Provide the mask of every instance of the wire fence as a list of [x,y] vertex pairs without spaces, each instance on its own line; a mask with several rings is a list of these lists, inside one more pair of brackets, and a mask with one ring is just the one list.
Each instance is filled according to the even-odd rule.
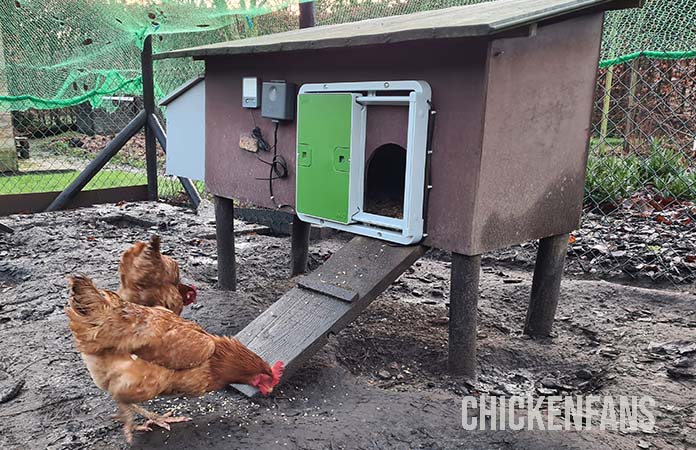
[[668,60],[639,57],[631,61],[601,69],[598,75],[586,185],[586,212],[581,230],[571,248],[571,255],[585,260],[596,269],[604,267],[615,274],[669,281],[679,284],[693,283],[696,278],[696,59]]
[[[66,108],[50,110],[4,111],[0,113],[0,200],[3,195],[59,192],[66,188],[106,145],[142,108],[141,97],[125,96],[115,96],[106,100],[111,103],[108,108],[91,108],[88,103]],[[86,186],[85,190],[93,190],[146,185],[147,181],[145,166],[145,139],[142,130],[131,139],[119,152]],[[171,201],[183,201],[183,191],[177,179],[165,175],[165,163],[163,150],[158,147],[159,193],[161,198]]]
[[[696,283],[696,65],[696,59],[661,59],[641,56],[599,69],[592,121],[584,216],[581,228],[570,236],[568,270],[579,274],[609,278],[641,278],[681,285]],[[97,107],[88,102],[62,109],[14,111],[0,109],[0,202],[3,195],[62,191],[120,129],[142,109],[142,98],[137,95],[104,95]],[[125,146],[87,186],[87,190],[146,185],[144,137],[142,132],[131,139]],[[155,73],[158,92],[168,93],[190,78],[203,73],[203,63],[190,63],[183,67],[175,61],[155,61]],[[287,9],[255,18],[253,34],[283,31],[297,27],[297,13]],[[320,1],[317,5],[317,24],[326,24],[367,18],[359,4],[346,4],[340,10],[323,7],[328,4]],[[159,196],[168,202],[187,202],[178,179],[165,175],[163,151],[159,149]],[[534,243],[503,253],[513,259],[522,254],[534,254]],[[240,21],[232,34],[243,37],[251,32],[248,22]],[[373,8],[369,14],[376,17],[387,13]],[[8,85],[0,77],[0,97]],[[411,12],[406,1],[400,13]]]

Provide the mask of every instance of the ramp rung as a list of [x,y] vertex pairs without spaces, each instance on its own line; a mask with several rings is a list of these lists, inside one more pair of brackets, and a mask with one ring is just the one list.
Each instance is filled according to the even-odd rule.
[[[288,378],[299,366],[326,343],[329,333],[336,333],[348,324],[409,267],[424,254],[427,248],[423,246],[393,246],[385,242],[360,236],[355,237],[312,274],[299,280],[301,285],[290,290],[238,334],[237,338],[271,364],[279,360],[284,362],[286,367],[284,378]],[[233,385],[245,395],[252,396],[257,393],[256,389],[245,385]]]
[[359,297],[358,293],[352,290],[344,288],[322,280],[310,276],[301,278],[298,282],[298,286],[318,293],[323,294],[348,302],[352,302],[358,299]]

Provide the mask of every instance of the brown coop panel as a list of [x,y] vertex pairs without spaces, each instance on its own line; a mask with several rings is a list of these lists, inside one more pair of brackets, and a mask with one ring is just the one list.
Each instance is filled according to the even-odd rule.
[[482,156],[476,201],[472,241],[471,246],[462,248],[455,243],[464,241],[458,237],[444,242],[437,238],[447,233],[433,233],[434,244],[469,254],[477,254],[530,240],[570,232],[578,227],[581,213],[591,114],[602,29],[603,14],[594,14],[539,28],[536,37],[492,40],[488,67],[488,83]]
[[[242,77],[253,75],[265,80],[282,79],[300,86],[305,83],[405,79],[427,80],[433,91],[433,103],[438,112],[436,128],[433,143],[437,155],[432,162],[432,177],[438,180],[440,195],[431,196],[428,215],[432,222],[448,217],[448,226],[457,226],[470,234],[474,200],[473,195],[459,196],[455,210],[448,192],[473,193],[477,179],[485,89],[485,65],[487,54],[487,42],[483,40],[462,40],[456,39],[339,50],[267,55],[248,55],[222,59],[213,57],[206,62],[206,181],[211,193],[267,207],[274,207],[269,199],[268,182],[254,179],[268,177],[268,167],[257,160],[257,155],[238,149],[239,134],[250,133],[256,122],[272,145],[273,123],[261,118],[258,109],[252,113],[240,107]],[[405,146],[407,120],[404,109],[392,107],[371,107],[368,117],[367,158],[381,145],[391,143]],[[295,198],[295,122],[280,125],[278,151],[287,161],[291,169],[288,179],[274,181],[274,192],[277,202],[293,205]],[[263,158],[268,159],[268,154],[259,154]]]
[[[249,75],[265,80],[286,80],[300,86],[306,83],[421,79],[431,84],[437,116],[433,135],[432,188],[427,214],[428,226],[425,244],[464,254],[476,254],[533,239],[571,231],[577,226],[581,208],[589,120],[601,32],[602,13],[593,13],[557,23],[544,25],[500,39],[460,38],[407,42],[337,49],[301,50],[291,52],[210,56],[206,60],[206,182],[212,194],[272,208],[268,185],[269,167],[257,159],[270,160],[271,154],[240,151],[239,140],[258,124],[269,144],[273,144],[273,124],[260,116],[260,110],[241,109],[241,79]],[[406,145],[406,111],[396,107],[369,107],[366,158],[368,162],[374,150],[385,144]],[[278,153],[286,159],[290,169],[289,177],[273,183],[276,204],[295,205],[295,122],[281,123],[278,132]]]

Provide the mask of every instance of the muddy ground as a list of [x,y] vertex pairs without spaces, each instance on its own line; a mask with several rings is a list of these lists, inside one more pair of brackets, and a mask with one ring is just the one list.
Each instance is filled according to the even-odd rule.
[[[447,257],[433,252],[414,265],[358,318],[269,398],[248,400],[231,389],[196,399],[176,398],[156,400],[150,407],[161,412],[171,409],[194,418],[190,423],[174,424],[172,430],[137,434],[132,448],[141,449],[393,449],[546,449],[579,449],[696,448],[696,297],[692,289],[660,290],[565,277],[554,337],[538,342],[521,336],[531,281],[530,267],[486,257],[482,274],[478,345],[479,381],[473,385],[445,373],[449,279]],[[129,204],[88,208],[75,211],[3,218],[3,222],[18,230],[12,235],[0,234],[0,449],[126,449],[120,426],[111,417],[116,407],[106,394],[95,387],[74,348],[63,311],[67,299],[66,274],[84,272],[105,288],[117,288],[118,255],[136,239],[146,239],[153,233],[161,234],[165,251],[180,262],[185,279],[199,285],[199,304],[183,314],[213,332],[233,335],[294,284],[288,273],[290,238],[267,235],[257,226],[238,223],[239,291],[232,294],[215,289],[216,274],[214,224],[209,210],[201,216],[163,204]],[[657,422],[653,432],[583,431],[464,431],[461,426],[461,396],[482,393],[497,395],[650,395],[655,397]],[[340,235],[311,244],[311,265],[316,268],[348,239]]]

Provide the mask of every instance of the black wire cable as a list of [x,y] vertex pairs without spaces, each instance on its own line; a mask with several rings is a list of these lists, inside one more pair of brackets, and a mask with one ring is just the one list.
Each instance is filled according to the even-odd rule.
[[266,140],[263,138],[261,130],[258,126],[255,126],[251,133],[252,137],[256,139],[258,151],[270,152],[270,147]]
[[252,136],[256,139],[259,151],[273,152],[273,157],[271,162],[266,161],[257,155],[257,159],[263,163],[269,165],[269,174],[268,178],[255,178],[258,180],[268,180],[269,184],[269,192],[271,201],[275,204],[277,208],[290,208],[294,210],[292,205],[276,203],[273,188],[273,180],[285,178],[288,176],[288,168],[287,163],[283,157],[277,154],[278,134],[279,122],[275,120],[274,135],[274,142],[272,148],[263,137],[260,129],[257,125],[252,132]]

